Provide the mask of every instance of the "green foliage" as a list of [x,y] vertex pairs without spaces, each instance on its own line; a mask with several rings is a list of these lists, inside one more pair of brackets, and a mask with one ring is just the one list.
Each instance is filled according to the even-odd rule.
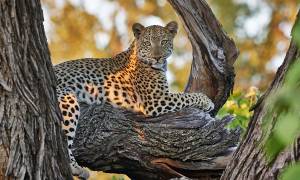
[[228,127],[231,128],[241,127],[244,130],[246,130],[250,118],[252,114],[249,110],[251,106],[253,106],[256,102],[258,98],[260,93],[256,87],[250,87],[247,92],[246,94],[242,91],[240,90],[236,91],[230,96],[228,100],[225,104],[220,110],[218,114],[219,118],[225,115],[231,114],[235,116],[235,120],[231,123],[230,123]]
[[[287,147],[292,144],[299,137],[300,133],[300,113],[299,109],[300,95],[300,58],[298,58],[290,67],[286,76],[285,81],[282,88],[276,92],[274,96],[267,102],[270,106],[268,107],[268,111],[264,120],[264,125],[263,127],[265,136],[267,137],[266,142],[264,148],[267,154],[267,158],[270,162],[282,151]],[[297,22],[296,22],[292,32],[293,39],[299,48],[300,46],[300,20],[299,18]],[[291,177],[294,172],[292,169],[299,167],[291,167],[290,171],[288,167],[287,173],[284,177]],[[300,176],[300,172],[298,172],[298,177]],[[270,134],[268,137],[268,132]]]
[[300,46],[300,34],[299,36],[300,32],[300,19],[297,20],[299,21],[296,21],[292,31],[292,33],[294,40],[299,48]]
[[299,179],[300,175],[300,164],[298,163],[287,167],[286,167],[280,176],[280,179],[283,180],[295,180]]
[[126,179],[122,176],[116,177],[117,176],[112,176],[112,180],[124,180]]
[[[299,85],[300,81],[300,59],[297,59],[288,72],[285,82],[282,88],[276,92],[268,102],[268,111],[264,120],[263,128],[267,138],[265,146],[265,150],[267,153],[267,157],[270,162],[283,150],[288,146],[293,143],[295,139],[299,136],[300,128],[300,121],[299,123],[300,115],[299,107],[300,97],[299,95],[300,93]],[[271,131],[269,137],[268,135],[269,131]],[[274,124],[274,126],[271,125]]]

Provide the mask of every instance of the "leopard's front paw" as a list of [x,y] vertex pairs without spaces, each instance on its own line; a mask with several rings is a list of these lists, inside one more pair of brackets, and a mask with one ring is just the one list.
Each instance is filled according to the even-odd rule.
[[213,110],[214,108],[214,103],[209,99],[210,100],[206,102],[204,107],[203,110],[209,112]]
[[202,109],[204,111],[209,112],[213,110],[214,108],[214,103],[205,95],[204,94],[201,98],[200,105],[199,103],[198,108]]

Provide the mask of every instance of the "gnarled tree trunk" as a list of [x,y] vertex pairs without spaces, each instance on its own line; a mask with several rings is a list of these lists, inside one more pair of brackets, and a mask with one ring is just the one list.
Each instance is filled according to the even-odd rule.
[[[289,48],[283,63],[278,70],[276,74],[275,78],[269,88],[265,93],[259,100],[254,110],[254,114],[250,121],[247,131],[246,135],[236,152],[234,154],[233,158],[229,164],[222,177],[223,180],[233,179],[246,180],[266,180],[264,179],[272,180],[278,179],[278,176],[283,168],[287,165],[292,162],[299,161],[300,157],[299,146],[299,139],[294,143],[294,148],[290,148],[290,147],[280,154],[270,163],[266,160],[265,153],[262,148],[265,142],[263,139],[265,139],[271,135],[271,133],[274,129],[274,125],[276,122],[278,114],[274,113],[272,117],[272,120],[265,129],[268,129],[268,132],[263,132],[262,125],[266,117],[266,113],[270,107],[267,102],[271,98],[273,94],[281,88],[284,83],[287,72],[289,68],[293,63],[296,59],[300,57],[300,49],[292,41]],[[298,12],[297,18],[295,24],[300,24],[300,13]]]
[[66,144],[63,139],[60,124],[60,117],[55,90],[55,79],[43,26],[43,16],[40,2],[36,0],[26,0],[22,1],[8,0],[1,0],[0,3],[0,179],[28,179],[32,180],[43,179],[59,179],[63,180],[72,178],[68,162]]
[[[212,179],[220,177],[230,157],[230,147],[236,146],[239,136],[239,130],[228,131],[223,127],[234,118],[227,116],[222,121],[212,117],[208,114],[192,108],[154,118],[148,118],[118,109],[114,109],[108,105],[82,108],[82,113],[75,139],[75,156],[79,163],[94,170],[104,170],[110,172],[124,173],[135,179],[164,179],[183,176]],[[238,51],[234,43],[224,32],[221,26],[204,0],[171,0],[169,1],[183,21],[193,47],[193,60],[191,73],[186,90],[196,92],[205,92],[214,102],[217,108],[210,114],[214,115],[225,102],[233,88],[234,78],[234,71],[233,64],[238,56]]]

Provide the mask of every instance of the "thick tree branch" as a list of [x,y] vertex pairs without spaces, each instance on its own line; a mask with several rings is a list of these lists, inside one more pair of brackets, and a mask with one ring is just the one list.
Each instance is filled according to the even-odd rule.
[[207,114],[197,109],[188,109],[175,113],[170,113],[160,117],[152,118],[145,118],[135,114],[119,109],[115,109],[108,105],[101,107],[94,106],[89,108],[83,105],[80,105],[84,107],[82,112],[81,121],[76,137],[76,147],[75,155],[78,161],[83,165],[93,169],[124,173],[135,179],[145,178],[152,179],[162,179],[179,176],[179,174],[198,177],[205,172],[213,171],[213,174],[220,174],[221,170],[225,168],[230,152],[229,148],[236,146],[239,136],[239,130],[235,130],[230,132],[224,128],[233,118],[229,116],[225,117],[221,120],[214,119]]
[[[75,141],[75,157],[81,165],[97,170],[103,170],[124,173],[135,179],[165,179],[182,175],[199,178],[204,177],[220,176],[230,157],[230,148],[236,145],[239,135],[239,130],[229,132],[224,128],[233,118],[229,116],[219,120],[197,109],[185,109],[179,112],[167,114],[156,118],[148,118],[122,110],[115,109],[107,105],[103,106],[83,108],[80,122]],[[185,1],[177,0],[169,0],[171,4],[183,20],[186,29],[193,46],[193,61],[191,74],[187,87],[187,91],[202,91],[210,96],[216,105],[216,109],[212,114],[216,113],[225,102],[232,90],[234,77],[234,71],[233,64],[238,54],[235,44],[225,33],[204,0],[189,0]]]
[[208,95],[212,99],[215,104],[215,110],[211,113],[216,114],[226,101],[228,98],[233,88],[235,74],[233,65],[239,53],[232,39],[229,38],[205,1],[199,0],[188,0],[184,1],[178,0],[169,0],[169,2],[173,7],[181,18],[184,24],[185,29],[187,32],[193,48],[193,61],[191,69],[191,73],[189,79],[186,89],[187,92],[202,92]]

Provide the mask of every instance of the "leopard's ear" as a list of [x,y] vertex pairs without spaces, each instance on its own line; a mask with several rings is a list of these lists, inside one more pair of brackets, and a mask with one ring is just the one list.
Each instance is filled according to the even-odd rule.
[[139,23],[134,23],[132,27],[132,30],[134,34],[135,38],[137,38],[138,39],[142,31],[145,27]]
[[165,27],[166,29],[167,27],[167,29],[173,36],[174,38],[177,33],[178,27],[178,25],[176,21],[172,21],[168,23]]

